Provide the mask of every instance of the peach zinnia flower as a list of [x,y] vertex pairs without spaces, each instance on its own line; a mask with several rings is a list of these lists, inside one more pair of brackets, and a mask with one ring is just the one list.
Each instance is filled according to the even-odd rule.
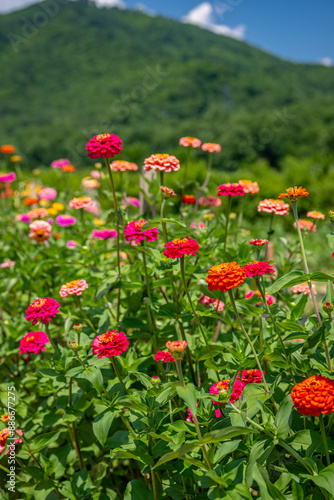
[[111,170],[115,172],[133,171],[137,171],[139,169],[138,168],[137,164],[128,161],[122,160],[116,160],[111,163]]
[[238,180],[239,184],[242,185],[246,194],[248,193],[253,195],[258,193],[260,190],[260,189],[257,182],[253,182],[250,180]]
[[244,265],[244,270],[246,273],[247,277],[254,277],[267,274],[271,274],[275,273],[275,271],[272,267],[272,266],[269,262],[261,261],[253,261],[248,264]]
[[199,247],[198,243],[195,239],[186,238],[182,239],[175,239],[170,242],[164,243],[164,246],[167,248],[162,252],[165,256],[172,259],[181,258],[185,255],[191,255],[195,256],[198,251],[199,251]]
[[97,179],[91,178],[89,176],[84,178],[83,178],[81,182],[82,186],[84,189],[89,191],[92,190],[97,189],[100,187],[100,183]]
[[233,196],[231,197],[238,196],[244,196],[245,192],[244,188],[241,184],[237,183],[228,183],[220,185],[217,189],[218,191],[218,196]]
[[328,414],[334,412],[334,380],[327,377],[316,375],[318,376],[313,375],[293,387],[291,394],[293,402],[297,411],[303,415],[320,416],[320,414]]
[[296,187],[291,187],[287,189],[286,188],[286,193],[283,193],[279,194],[278,198],[281,199],[286,197],[287,198],[292,202],[296,202],[298,199],[302,199],[304,197],[308,197],[309,193],[304,188],[300,187],[299,188],[295,186]]
[[179,145],[186,147],[191,147],[196,148],[200,147],[201,143],[202,142],[198,139],[194,137],[184,136],[186,137],[181,137],[179,141]]
[[28,215],[31,220],[34,219],[42,219],[48,217],[49,213],[45,208],[34,208],[28,212]]
[[30,230],[29,237],[33,238],[35,241],[39,242],[43,242],[48,239],[51,235],[52,227],[48,222],[44,221],[33,221],[29,226]]
[[92,199],[89,197],[74,197],[69,203],[70,208],[75,209],[86,209],[86,210],[93,207],[94,203]]
[[152,154],[150,157],[145,159],[144,164],[143,170],[146,171],[152,170],[157,171],[162,171],[166,172],[177,171],[180,169],[180,165],[179,161],[175,156],[167,154]]
[[88,151],[88,156],[92,159],[101,158],[99,157],[106,158],[113,157],[121,153],[122,147],[122,140],[118,136],[114,134],[104,133],[95,136],[89,140],[86,146],[86,150]]
[[183,341],[176,340],[178,341],[168,341],[166,342],[166,346],[172,356],[177,360],[182,360],[182,353],[186,350],[188,343],[189,342],[181,340]]
[[53,320],[52,319],[59,311],[60,304],[55,300],[51,298],[47,297],[48,298],[40,298],[33,301],[25,311],[26,313],[26,320],[31,321],[34,326],[39,320],[44,324],[48,324],[46,323]]
[[[311,292],[309,286],[307,282],[305,282],[300,284],[292,286],[290,289],[292,293],[298,294],[311,295]],[[312,284],[312,289],[315,296],[318,293],[314,284]]]
[[277,215],[281,215],[285,216],[289,214],[289,205],[282,200],[268,199],[264,199],[259,203],[258,208],[257,207],[258,212],[262,212],[273,213]]
[[318,211],[311,211],[307,212],[306,216],[310,218],[316,219],[323,220],[325,219],[325,215],[322,213]]
[[137,221],[132,221],[125,227],[124,232],[125,237],[126,241],[134,240],[137,242],[145,241],[149,242],[157,240],[159,236],[159,232],[157,228],[153,228],[144,230],[142,230],[142,226],[146,223],[146,220],[141,220]]
[[[316,226],[313,222],[303,219],[298,219],[300,228],[302,230],[304,229],[308,231],[315,232],[316,230]],[[297,226],[296,222],[293,223],[294,227],[297,228]]]
[[215,143],[204,143],[201,148],[202,148],[203,151],[207,151],[210,153],[216,152],[220,152],[221,151],[221,147],[219,144]]
[[187,204],[195,204],[196,202],[196,197],[193,195],[184,194],[182,198],[182,203]]
[[117,332],[116,330],[112,330],[105,333],[94,338],[92,345],[93,354],[97,354],[98,358],[107,357],[112,357],[121,355],[123,351],[126,351],[129,345],[129,342],[124,332]]
[[45,345],[50,342],[48,337],[46,333],[41,331],[34,332],[29,332],[20,340],[20,344],[19,349],[20,354],[29,353],[38,354],[46,349]]
[[177,196],[173,189],[164,186],[160,186],[161,194],[162,194],[162,198],[167,199],[171,197]]
[[59,293],[61,297],[66,297],[66,296],[74,294],[78,296],[81,295],[84,290],[88,288],[88,285],[85,279],[79,279],[67,283],[61,286]]
[[2,151],[0,152],[6,154],[10,154],[14,153],[15,149],[15,147],[11,145],[2,145],[0,149]]
[[219,290],[225,292],[235,287],[237,287],[244,282],[247,276],[243,268],[235,262],[225,263],[214,266],[208,270],[208,275],[206,279],[210,291],[215,290]]
[[199,205],[203,206],[208,207],[212,206],[217,207],[221,205],[221,201],[218,197],[214,196],[209,196],[205,197],[200,197],[199,200]]

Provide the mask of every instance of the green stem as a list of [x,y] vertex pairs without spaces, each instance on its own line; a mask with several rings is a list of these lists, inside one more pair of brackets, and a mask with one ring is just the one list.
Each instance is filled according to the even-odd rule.
[[227,241],[228,230],[230,211],[231,213],[232,197],[230,196],[228,196],[228,202],[226,214],[225,228],[224,241],[224,251],[226,251]]
[[327,463],[327,466],[331,465],[330,464],[329,450],[328,449],[327,440],[324,423],[322,412],[319,417],[320,428],[323,442],[325,450],[326,459]]
[[185,387],[185,384],[183,376],[182,367],[181,361],[179,359],[175,359],[175,362],[176,368],[180,382],[183,387]]
[[119,374],[116,364],[116,363],[113,357],[110,358],[113,369],[125,393],[129,395],[129,393],[124,384],[122,379]]
[[[236,306],[234,299],[233,294],[231,290],[227,290],[230,298],[231,304],[238,322],[241,329],[247,341],[250,346],[256,361],[258,368],[262,374],[264,370],[263,370],[256,352],[251,340],[248,335],[243,325]],[[265,380],[265,378],[263,375],[263,381],[266,391],[269,392],[269,389]]]
[[[201,445],[202,452],[206,462],[210,470],[213,470],[213,467],[209,458],[208,453],[207,455],[206,445],[204,444],[205,445]],[[193,415],[193,419],[196,431],[199,441],[203,440],[202,439],[200,428],[197,421],[196,415]]]
[[184,194],[187,180],[187,175],[188,169],[190,162],[190,157],[192,146],[188,146],[187,149],[187,155],[186,162],[184,170],[184,176],[183,180],[181,196],[181,201]]
[[80,296],[74,295],[75,301],[85,321],[95,333],[97,333],[96,329],[92,323],[86,315],[83,310],[81,305]]
[[49,326],[49,325],[47,322],[45,325],[45,329],[47,336],[50,341],[51,345],[54,350],[55,352],[56,350],[56,346],[54,342],[50,333]]
[[[145,251],[142,250],[143,266],[144,267],[145,281],[147,293],[147,295],[151,302],[151,294],[149,285],[149,281],[148,277],[147,268],[146,258]],[[144,248],[144,241],[142,241],[141,244]]]
[[84,215],[84,209],[82,208],[78,210],[80,210],[80,218],[82,223],[83,229],[83,244],[86,241],[87,237],[87,230],[86,223]]
[[[123,422],[125,426],[129,431],[135,440],[137,437],[131,425],[130,424],[123,415],[124,414],[120,413],[120,417]],[[108,396],[109,398],[109,395]]]
[[109,301],[107,299],[106,295],[103,295],[103,299],[107,307],[112,318],[116,321],[116,319],[112,311]]
[[[165,217],[165,208],[166,200],[167,199],[163,198],[160,211],[160,215],[161,219],[164,219]],[[168,240],[167,227],[165,222],[162,222],[162,225],[164,242],[167,242]]]
[[154,500],[159,500],[157,488],[156,479],[155,473],[152,466],[150,466],[152,480],[152,484],[153,490]]

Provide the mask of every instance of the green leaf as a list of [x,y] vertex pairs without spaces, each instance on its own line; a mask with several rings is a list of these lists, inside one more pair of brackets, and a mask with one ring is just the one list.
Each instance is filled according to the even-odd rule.
[[305,475],[304,477],[308,477],[315,484],[321,488],[325,489],[327,491],[332,495],[334,491],[334,464],[331,464],[320,472],[318,475],[313,476],[309,475]]
[[56,442],[59,436],[63,430],[57,430],[59,431],[55,431],[48,433],[46,433],[36,437],[30,444],[30,447],[33,452],[37,452],[41,450],[47,446],[51,443]]
[[194,417],[194,419],[197,414],[197,409],[196,405],[197,401],[197,397],[195,388],[193,384],[187,384],[186,387],[179,386],[175,387],[179,397],[185,401],[187,405],[190,409]]
[[83,372],[78,375],[79,378],[83,378],[89,381],[100,395],[101,391],[102,392],[104,386],[103,381],[103,377],[100,369],[99,369],[95,367],[87,367]]
[[190,452],[199,447],[199,443],[187,443],[189,444],[184,444],[181,448],[173,452],[168,453],[162,456],[157,463],[154,468],[156,468],[165,463],[180,457]]
[[301,270],[293,270],[275,281],[268,289],[266,294],[273,294],[279,291],[284,288],[286,288],[293,285],[299,284],[306,281],[306,276],[307,276],[305,272]]
[[331,250],[334,250],[334,233],[328,233],[326,236],[328,241],[328,245]]
[[124,495],[124,500],[154,500],[153,494],[152,492],[146,485],[143,481],[139,480],[131,480],[127,485]]
[[261,498],[268,500],[286,500],[286,498],[270,481],[267,473],[265,469],[259,465],[255,464],[253,470],[253,475],[254,479],[257,483],[260,489],[261,494]]
[[97,416],[94,421],[92,425],[93,431],[96,437],[102,446],[104,446],[107,439],[110,428],[112,423],[114,419],[115,413],[108,408]]
[[249,460],[246,469],[246,486],[251,487],[253,483],[254,478],[253,473],[254,467],[257,463],[261,465],[265,462],[275,446],[272,440],[267,438],[264,438],[257,442],[252,446],[251,451],[249,456]]
[[302,346],[301,353],[306,354],[313,354],[317,348],[319,344],[319,343],[323,341],[325,337],[325,333],[326,329],[324,324],[322,324],[319,328],[318,330],[308,337]]
[[303,314],[306,305],[308,300],[308,298],[307,294],[302,294],[297,298],[296,303],[296,305],[292,308],[291,313],[291,320],[294,321],[298,320]]
[[278,411],[276,417],[275,422],[277,429],[277,436],[281,439],[285,439],[288,435],[290,431],[291,427],[291,414],[293,406],[293,402],[289,393],[281,403]]
[[258,432],[254,429],[249,428],[245,427],[234,426],[209,432],[203,438],[200,442],[201,444],[214,443],[229,440],[237,436],[254,433],[254,432]]

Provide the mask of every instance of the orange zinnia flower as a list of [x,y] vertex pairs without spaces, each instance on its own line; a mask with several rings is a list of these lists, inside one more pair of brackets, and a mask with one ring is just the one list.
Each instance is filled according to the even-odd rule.
[[219,290],[225,292],[233,288],[233,287],[237,287],[244,282],[247,277],[245,272],[243,268],[235,262],[225,263],[214,266],[208,270],[208,275],[206,279],[210,291],[215,290]]
[[328,414],[334,412],[334,380],[327,377],[313,375],[293,387],[291,394],[293,402],[297,411],[303,415],[320,416],[320,414]]
[[75,172],[75,170],[76,170],[74,166],[70,164],[66,165],[63,165],[61,168],[62,171],[65,172]]
[[37,198],[31,197],[27,197],[29,198],[25,198],[23,203],[28,206],[30,205],[37,204],[39,200]]
[[295,202],[299,199],[309,196],[309,193],[304,188],[300,187],[299,188],[295,186],[296,187],[291,187],[285,190],[288,192],[279,194],[278,198],[281,199],[287,197],[291,202]]
[[2,145],[0,149],[1,151],[1,153],[10,154],[14,153],[15,149],[15,147],[11,145]]

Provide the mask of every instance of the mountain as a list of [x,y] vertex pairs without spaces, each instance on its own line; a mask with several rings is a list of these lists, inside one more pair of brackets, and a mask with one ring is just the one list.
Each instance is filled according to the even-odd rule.
[[285,155],[306,156],[316,153],[333,155],[334,149],[334,69],[317,65],[297,64],[280,59],[242,42],[192,26],[161,17],[152,17],[137,11],[99,8],[81,1],[59,0],[55,2],[47,1],[16,12],[0,16],[0,65],[2,69],[0,93],[0,142],[15,143],[31,166],[41,163],[48,164],[56,157],[68,156],[75,164],[86,163],[85,144],[91,136],[107,130],[116,133],[124,139],[125,157],[136,160],[154,152],[176,152],[179,137],[185,135],[199,136],[203,141],[222,143],[223,149],[223,165],[231,170],[241,162],[250,162],[259,157],[267,158],[275,167]]

